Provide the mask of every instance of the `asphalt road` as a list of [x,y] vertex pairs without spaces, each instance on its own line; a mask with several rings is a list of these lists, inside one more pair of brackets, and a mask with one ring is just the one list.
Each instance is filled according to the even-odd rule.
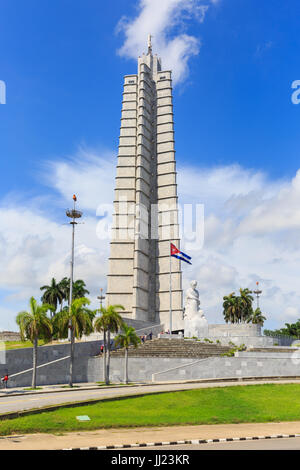
[[[26,410],[60,404],[81,401],[97,399],[109,398],[117,396],[145,394],[162,391],[170,391],[195,389],[217,387],[242,386],[268,383],[268,381],[260,382],[251,381],[249,382],[225,382],[170,384],[162,384],[156,385],[127,387],[123,386],[106,389],[100,387],[96,390],[89,390],[77,389],[58,392],[36,394],[28,391],[26,395],[10,396],[10,392],[8,388],[5,396],[0,397],[0,414],[4,414],[9,412]],[[279,383],[285,383],[283,380]]]

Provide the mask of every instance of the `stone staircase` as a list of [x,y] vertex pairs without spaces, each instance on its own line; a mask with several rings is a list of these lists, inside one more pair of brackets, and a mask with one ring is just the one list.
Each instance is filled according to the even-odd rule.
[[[216,344],[202,343],[198,341],[178,339],[156,338],[141,344],[136,348],[130,346],[128,351],[130,357],[163,357],[198,358],[204,358],[216,356],[219,356],[229,351],[231,348],[227,346],[223,346]],[[111,357],[123,357],[125,353],[125,349],[120,349],[111,352]]]

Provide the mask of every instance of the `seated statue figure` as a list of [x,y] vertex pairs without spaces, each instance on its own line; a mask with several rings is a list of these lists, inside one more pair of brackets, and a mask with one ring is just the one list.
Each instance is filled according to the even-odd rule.
[[191,337],[203,338],[207,337],[208,333],[208,323],[204,315],[204,311],[200,309],[199,293],[196,288],[197,284],[195,280],[191,282],[191,287],[186,290],[185,306],[184,319],[184,336],[186,337],[193,338]]

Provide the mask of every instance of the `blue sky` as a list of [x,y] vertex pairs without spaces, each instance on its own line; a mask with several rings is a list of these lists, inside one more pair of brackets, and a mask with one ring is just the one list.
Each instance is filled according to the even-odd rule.
[[[49,2],[38,0],[1,0],[0,5],[0,77],[7,85],[7,103],[0,106],[0,163],[1,185],[0,201],[2,221],[2,273],[0,277],[0,328],[14,328],[14,312],[25,308],[30,294],[39,295],[38,286],[68,270],[67,252],[61,265],[55,264],[62,255],[57,249],[58,239],[69,241],[67,227],[62,227],[69,194],[78,193],[82,198],[82,207],[89,218],[80,231],[78,242],[84,256],[88,249],[96,264],[77,271],[82,276],[92,271],[94,281],[90,281],[91,294],[96,296],[96,286],[105,285],[107,247],[92,235],[96,223],[95,210],[100,202],[109,202],[107,195],[112,186],[118,143],[123,75],[136,72],[136,57],[146,49],[145,38],[150,31],[154,34],[154,46],[163,59],[169,43],[176,38],[193,38],[194,50],[185,41],[185,56],[167,58],[175,71],[174,106],[179,186],[184,202],[194,198],[207,206],[208,248],[199,254],[194,276],[201,281],[200,292],[212,320],[220,319],[220,300],[224,294],[236,289],[244,282],[250,286],[258,278],[269,295],[264,304],[273,320],[266,326],[277,326],[300,317],[298,306],[297,262],[300,257],[297,235],[300,225],[297,216],[298,195],[296,174],[299,168],[299,143],[300,107],[291,103],[291,83],[300,78],[299,61],[300,3],[296,0],[283,1],[239,0],[163,0],[172,6],[163,23],[158,0],[117,0],[106,2],[91,0],[53,0]],[[245,234],[243,226],[249,227],[249,214],[256,220],[254,201],[266,201],[257,211],[265,219],[274,212],[269,228],[256,226]],[[207,294],[216,287],[207,281],[220,272],[220,265],[224,271],[217,284],[218,296]],[[282,215],[285,209],[277,211],[285,197],[283,208],[293,208],[292,214]],[[196,172],[202,185],[189,186]],[[104,178],[108,189],[105,195],[101,192]],[[268,258],[263,258],[271,244],[273,249]],[[222,240],[214,240],[216,230],[222,235]],[[245,251],[256,255],[245,261]],[[39,264],[32,260],[38,250]],[[151,19],[144,18],[142,12],[150,13]]]

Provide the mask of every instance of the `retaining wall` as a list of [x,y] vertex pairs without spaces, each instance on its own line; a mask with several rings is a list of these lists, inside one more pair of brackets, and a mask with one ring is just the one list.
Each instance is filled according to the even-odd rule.
[[[90,342],[75,343],[74,354],[74,382],[89,382],[89,359],[99,353],[102,341],[88,341]],[[5,351],[5,363],[0,363],[0,376],[2,377],[7,373],[10,375],[32,368],[33,358],[33,348],[18,349]],[[37,385],[66,384],[69,380],[69,358],[44,367],[37,369]],[[66,344],[61,344],[50,346],[42,346],[38,348],[38,355],[37,364],[38,366],[64,357],[70,355],[70,343]],[[32,371],[30,371],[9,379],[9,387],[30,386],[32,377]]]
[[[213,357],[204,359],[147,357],[129,357],[129,380],[133,382],[151,382],[153,374],[155,382],[166,381],[191,380],[216,378],[249,377],[300,376],[300,349],[291,349],[291,352],[238,352],[235,357]],[[75,343],[74,382],[94,382],[103,380],[103,361],[101,357],[94,357],[99,353],[101,341]],[[32,368],[32,347],[23,349],[6,351],[6,364],[0,364],[0,376],[3,377],[7,372],[9,375]],[[37,370],[37,385],[66,384],[69,379],[69,358]],[[70,344],[43,346],[38,349],[38,365],[62,358],[69,355]],[[124,369],[125,361],[124,357],[111,357],[111,381],[120,382],[124,380]],[[9,387],[31,386],[32,371],[9,379]]]

